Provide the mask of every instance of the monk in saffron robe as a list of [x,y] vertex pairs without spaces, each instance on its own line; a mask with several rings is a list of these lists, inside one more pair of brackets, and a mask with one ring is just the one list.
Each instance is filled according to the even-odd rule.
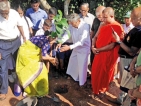
[[100,26],[99,31],[98,29],[97,35],[93,38],[95,39],[93,44],[92,47],[92,51],[94,52],[95,56],[95,57],[92,64],[92,74],[91,78],[92,88],[94,95],[100,97],[100,94],[102,94],[106,92],[109,86],[109,84],[113,79],[114,73],[114,69],[118,56],[118,51],[119,47],[116,43],[116,42],[113,38],[112,33],[113,35],[113,30],[120,35],[120,38],[122,38],[122,35],[123,31],[122,27],[119,23],[115,21],[114,16],[114,11],[111,7],[107,7],[107,8],[103,10],[103,20],[104,24]]

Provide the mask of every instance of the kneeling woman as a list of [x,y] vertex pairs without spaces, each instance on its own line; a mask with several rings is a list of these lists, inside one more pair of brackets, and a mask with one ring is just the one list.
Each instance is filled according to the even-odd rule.
[[[19,49],[18,54],[16,65],[16,70],[20,84],[23,87],[24,91],[25,92],[26,92],[28,96],[43,96],[47,94],[48,94],[49,89],[48,85],[48,71],[45,65],[44,64],[43,60],[47,60],[53,64],[53,65],[57,65],[58,63],[58,61],[54,58],[50,56],[49,57],[50,47],[50,43],[51,43],[55,42],[55,38],[52,38],[50,35],[49,37],[45,34],[46,35],[38,36],[34,36],[29,40],[24,43]],[[52,24],[50,20],[46,19],[48,20],[45,20],[44,25],[46,25],[47,30],[49,30]]]

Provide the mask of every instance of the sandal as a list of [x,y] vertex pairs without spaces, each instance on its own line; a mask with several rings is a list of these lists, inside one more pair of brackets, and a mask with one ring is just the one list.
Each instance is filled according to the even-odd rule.
[[91,95],[92,99],[96,99],[99,98],[98,95],[99,94],[93,94]]
[[0,101],[2,101],[6,99],[6,94],[0,94]]
[[36,106],[38,101],[39,100],[35,97],[27,97],[19,101],[16,105],[17,106]]
[[102,99],[105,97],[106,93],[105,92],[103,93],[100,92],[98,96],[101,100]]

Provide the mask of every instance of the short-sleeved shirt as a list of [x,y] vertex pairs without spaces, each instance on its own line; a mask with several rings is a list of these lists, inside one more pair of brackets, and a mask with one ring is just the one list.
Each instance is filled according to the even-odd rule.
[[[139,67],[137,66],[141,66],[141,50],[137,58],[137,61],[136,66]],[[141,85],[141,74],[138,74],[138,76],[136,82],[137,86]]]
[[[30,36],[30,33],[29,28],[32,28],[33,24],[29,18],[25,16],[24,16],[21,18],[23,23],[23,28],[24,34],[26,38],[26,40],[29,40]],[[21,36],[21,42],[23,45],[23,38]],[[20,36],[20,31],[19,34]],[[26,19],[25,20],[25,18],[26,18]],[[18,31],[19,31],[19,30],[18,29]]]
[[17,26],[23,26],[23,24],[20,16],[17,11],[16,11],[12,9],[10,9],[9,14],[9,15],[8,19],[3,18],[0,14],[0,39],[6,40],[11,39],[13,39],[17,37],[18,35]]
[[126,24],[122,24],[123,30],[124,28],[124,33],[127,34],[128,34],[129,31],[134,28],[133,24],[131,22],[129,26],[126,26]]
[[95,18],[93,22],[91,30],[94,32],[94,37],[96,33],[97,32],[100,25],[100,20],[97,18]]
[[26,16],[30,18],[33,24],[33,29],[38,30],[39,22],[40,24],[41,19],[47,19],[47,17],[48,17],[46,12],[43,10],[39,8],[37,12],[34,11],[33,8],[29,8],[28,10],[27,8],[26,15]]
[[42,35],[43,36],[34,36],[31,38],[30,39],[31,42],[40,48],[41,48],[42,54],[42,56],[47,56],[45,55],[50,53],[50,47],[49,42],[46,36]]
[[95,17],[93,14],[89,13],[88,13],[86,17],[83,17],[81,13],[79,15],[81,20],[82,20],[88,24],[89,24],[90,28],[91,29],[93,21]]
[[[124,44],[131,48],[131,46],[138,48],[141,48],[141,26],[137,26],[139,27],[134,27],[125,37],[123,41]],[[124,55],[128,58],[133,58],[133,56],[130,56],[125,50],[120,47],[119,51],[119,55]]]

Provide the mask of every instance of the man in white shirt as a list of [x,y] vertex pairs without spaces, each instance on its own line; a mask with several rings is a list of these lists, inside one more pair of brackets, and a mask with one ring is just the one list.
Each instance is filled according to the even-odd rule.
[[125,15],[124,17],[123,15],[125,24],[122,24],[123,30],[124,28],[124,33],[127,34],[133,27],[134,29],[133,23],[132,25],[130,14],[131,16],[131,11],[128,11]]
[[[63,45],[60,50],[61,52],[66,51],[72,49],[73,49],[72,53],[70,57],[68,66],[67,70],[67,74],[71,75],[71,76],[75,81],[79,81],[79,85],[82,86],[85,84],[87,76],[87,68],[88,56],[90,52],[90,38],[89,25],[82,20],[81,20],[79,15],[75,13],[72,14],[68,16],[68,20],[70,24],[69,29],[73,44],[69,46],[67,45]],[[69,39],[68,34],[69,33],[65,33],[62,38],[63,43],[64,42]]]
[[1,1],[0,4],[0,52],[1,56],[0,61],[0,100],[4,100],[6,97],[6,96],[8,89],[8,68],[7,66],[8,58],[12,55],[10,54],[14,55],[15,51],[19,48],[20,44],[21,44],[20,39],[18,36],[18,34],[16,28],[18,27],[19,30],[24,40],[24,42],[26,38],[25,38],[22,27],[21,19],[19,15],[15,10],[11,9],[10,8],[10,2],[8,1]]
[[90,31],[93,23],[93,21],[95,17],[94,15],[88,12],[89,10],[89,4],[87,3],[82,3],[80,6],[80,12],[79,16],[80,14],[80,19],[81,19],[86,22],[86,23],[90,25]]
[[[87,11],[89,11],[89,4],[87,3],[82,3],[80,6],[80,12],[79,16],[80,14],[80,19],[87,23],[88,25],[89,23],[89,30],[91,33],[91,29],[93,22],[93,21],[95,18],[95,16]],[[90,64],[90,55],[89,53],[88,64],[89,66]],[[89,73],[89,69],[87,69],[88,71]]]

